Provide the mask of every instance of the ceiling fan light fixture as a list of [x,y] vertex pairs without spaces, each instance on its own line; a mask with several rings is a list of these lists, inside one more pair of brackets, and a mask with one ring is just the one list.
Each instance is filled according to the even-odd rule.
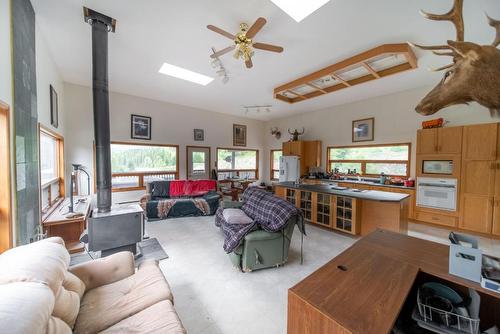
[[199,73],[195,72],[173,65],[166,63],[164,63],[159,70],[159,73],[195,83],[205,86],[214,80],[214,78],[209,77]]
[[299,22],[311,14],[330,1],[330,0],[276,0],[270,0],[272,2],[297,22]]

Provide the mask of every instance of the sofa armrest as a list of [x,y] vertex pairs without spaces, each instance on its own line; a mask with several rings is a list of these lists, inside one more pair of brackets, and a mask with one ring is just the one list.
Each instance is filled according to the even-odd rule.
[[146,210],[146,206],[147,202],[151,201],[151,197],[152,198],[150,193],[148,193],[141,196],[139,203],[143,210]]
[[221,206],[223,209],[232,208],[241,208],[243,204],[242,202],[228,201],[223,201],[221,202]]
[[121,280],[134,274],[135,272],[135,268],[134,255],[130,252],[119,252],[106,257],[97,259],[70,267],[69,271],[81,279],[85,283],[86,291]]

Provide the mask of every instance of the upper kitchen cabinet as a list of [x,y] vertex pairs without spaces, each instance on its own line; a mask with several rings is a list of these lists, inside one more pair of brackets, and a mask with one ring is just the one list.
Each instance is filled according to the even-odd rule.
[[291,155],[300,157],[300,173],[302,176],[307,174],[311,167],[321,167],[321,154],[322,146],[321,141],[291,141],[289,142],[283,142],[282,147],[284,157],[285,156]]
[[497,160],[497,133],[498,123],[493,123],[491,124],[484,124],[468,126],[465,127],[463,133],[463,141],[462,160]]
[[445,127],[443,128],[422,129],[417,131],[417,153],[422,154],[460,154],[462,150],[462,135],[463,127]]

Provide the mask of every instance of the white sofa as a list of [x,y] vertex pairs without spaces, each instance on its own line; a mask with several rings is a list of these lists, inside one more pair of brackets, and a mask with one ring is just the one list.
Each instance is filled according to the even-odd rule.
[[61,238],[55,237],[9,250],[0,255],[0,333],[124,333],[186,333],[173,305],[173,297],[169,286],[158,266],[157,261],[144,261],[136,271],[132,252],[122,252],[110,256],[69,267],[70,257]]

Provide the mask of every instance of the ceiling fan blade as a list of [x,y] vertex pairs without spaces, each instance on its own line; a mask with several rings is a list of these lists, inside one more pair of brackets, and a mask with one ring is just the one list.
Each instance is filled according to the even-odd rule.
[[249,29],[246,33],[246,37],[250,38],[250,39],[254,37],[262,28],[266,23],[267,22],[265,18],[261,17],[259,17],[255,22]]
[[249,58],[246,62],[245,60],[245,64],[247,68],[252,68],[253,66],[253,64],[251,58]]
[[207,27],[208,29],[220,34],[230,39],[234,40],[236,37],[235,35],[231,34],[228,32],[215,26],[211,25],[207,25]]
[[233,45],[228,47],[227,47],[214,53],[209,57],[213,58],[220,57],[220,56],[225,54],[231,51],[235,48],[235,45]]
[[284,50],[282,47],[264,43],[257,43],[259,42],[253,44],[253,46],[254,48],[268,51],[280,53]]

